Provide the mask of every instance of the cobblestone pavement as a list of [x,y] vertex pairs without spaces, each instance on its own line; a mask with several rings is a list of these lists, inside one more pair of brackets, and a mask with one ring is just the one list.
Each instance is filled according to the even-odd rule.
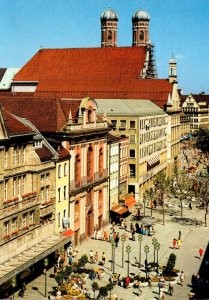
[[[191,276],[193,273],[197,274],[201,263],[201,261],[198,257],[198,250],[201,245],[205,250],[208,242],[209,229],[202,226],[181,225],[176,222],[172,222],[172,216],[166,216],[166,222],[164,226],[160,221],[154,225],[155,231],[155,236],[158,240],[160,244],[159,257],[159,265],[165,265],[169,256],[172,252],[177,255],[176,268],[184,271],[185,275],[185,281],[183,286],[176,284],[174,287],[174,294],[171,296],[165,293],[165,299],[170,299],[181,300],[188,299],[188,294],[190,290]],[[101,256],[103,251],[105,252],[107,257],[105,267],[104,265],[105,275],[101,281],[97,279],[99,286],[103,286],[109,282],[109,278],[111,275],[111,258],[112,252],[110,243],[105,241],[95,240],[89,238],[86,242],[79,246],[78,251],[79,249],[78,257],[84,254],[89,255],[90,250],[98,251],[99,255],[99,261],[101,261]],[[45,278],[43,274],[41,276],[29,284],[28,284],[24,299],[29,299],[33,300],[44,299],[44,288]],[[112,292],[112,293],[117,295],[119,299],[128,300],[132,300],[139,299],[139,297],[136,290],[132,288],[127,289],[117,286],[116,285]],[[118,248],[116,248],[115,263],[115,272],[123,276],[127,276],[127,264],[125,261],[122,269],[122,243],[120,240]],[[148,236],[143,236],[142,247],[142,263],[145,259],[144,246],[149,245],[148,261],[152,262],[154,257],[152,241],[152,237]],[[144,287],[142,296],[140,298],[148,300],[159,299],[158,291],[158,287]],[[136,241],[129,240],[125,242],[125,248],[128,244],[131,246],[130,261],[133,262],[135,256],[139,258],[139,243],[136,234]],[[203,219],[204,215],[204,212],[196,208],[189,210],[188,208],[184,208],[184,215],[189,218]],[[178,238],[179,229],[182,233],[182,246],[180,250],[172,250],[172,242],[173,238]],[[56,286],[56,282],[53,278],[47,277],[47,286],[48,292],[54,286]],[[139,271],[137,267],[130,265],[130,273],[135,275]],[[153,215],[157,220],[162,220],[162,215],[158,212],[154,210]],[[87,281],[87,286],[90,291],[92,282],[89,278]],[[116,232],[122,233],[125,231],[117,226],[116,227]],[[95,268],[99,267],[99,264],[92,265],[88,262],[87,266],[91,266]],[[130,224],[132,216],[130,215],[127,219],[128,225]],[[124,257],[127,261],[127,254],[125,251]],[[91,296],[93,297],[93,293],[91,290]],[[147,215],[150,213],[147,209]],[[47,274],[50,275],[50,269]],[[110,226],[107,230],[110,231]],[[141,274],[143,276],[143,269]]]

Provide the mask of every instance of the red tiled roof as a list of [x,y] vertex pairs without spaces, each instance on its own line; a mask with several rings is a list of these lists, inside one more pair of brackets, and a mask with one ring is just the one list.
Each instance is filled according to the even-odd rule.
[[39,131],[44,132],[56,132],[60,130],[67,123],[69,115],[71,109],[73,121],[78,111],[81,100],[62,100],[58,98],[52,97],[16,97],[18,96],[3,97],[2,98],[0,94],[0,105],[4,108],[9,112],[23,118],[26,118],[34,124]]
[[121,80],[115,81],[110,79],[105,81],[99,80],[92,81],[88,80],[81,82],[73,80],[43,80],[39,85],[35,94],[38,96],[51,96],[75,98],[82,98],[90,96],[96,99],[149,99],[162,108],[164,108],[164,106],[167,102],[169,93],[172,94],[173,85],[166,79],[145,79],[125,80]]
[[2,108],[2,112],[6,128],[7,132],[7,133],[9,136],[22,135],[32,133],[34,132],[20,121],[15,118],[15,116],[11,115],[9,112]]
[[[53,79],[60,80],[73,79],[82,82],[86,80],[95,80],[99,77],[102,81],[110,78],[113,80],[124,78],[129,79],[139,78],[141,71],[143,68],[146,55],[146,47],[111,47],[109,48],[77,48],[55,49],[43,49],[38,51],[14,77],[14,81],[39,81]],[[68,90],[73,89],[73,86],[69,86]]]
[[38,155],[40,157],[41,161],[45,161],[49,160],[53,157],[53,153],[51,152],[49,148],[48,148],[44,145],[40,148],[35,149],[35,151]]

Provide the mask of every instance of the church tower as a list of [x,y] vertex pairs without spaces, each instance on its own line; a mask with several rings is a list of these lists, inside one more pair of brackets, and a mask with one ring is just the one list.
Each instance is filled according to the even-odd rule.
[[108,10],[104,11],[101,15],[101,47],[117,47],[117,31],[118,17],[116,13],[111,9],[109,8]]
[[132,46],[136,46],[136,47],[140,46],[144,46],[148,44],[149,42],[149,22],[150,18],[149,14],[145,11],[140,9],[140,10],[135,13],[134,14],[132,17],[132,25],[133,35]]
[[170,83],[177,82],[177,71],[176,67],[177,63],[173,55],[172,56],[172,57],[169,61],[169,81]]

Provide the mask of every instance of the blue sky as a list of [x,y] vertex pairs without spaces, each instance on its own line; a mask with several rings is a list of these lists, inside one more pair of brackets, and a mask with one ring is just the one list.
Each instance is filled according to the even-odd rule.
[[132,40],[132,28],[131,17],[140,7],[149,13],[151,18],[150,25],[150,39],[155,45],[155,53],[159,78],[167,78],[168,74],[168,61],[171,57],[173,53],[177,61],[177,68],[179,87],[183,89],[185,93],[198,93],[204,91],[209,94],[209,20],[208,16],[209,6],[209,0],[112,0],[4,0],[0,0],[0,67],[21,67],[41,48],[55,48],[100,47],[100,16],[103,11],[110,7],[117,12],[119,17],[118,28],[118,46],[131,46]]

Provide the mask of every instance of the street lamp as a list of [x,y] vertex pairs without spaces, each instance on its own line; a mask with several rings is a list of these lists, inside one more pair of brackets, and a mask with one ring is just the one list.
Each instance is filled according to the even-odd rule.
[[146,255],[146,263],[145,265],[146,277],[147,280],[147,273],[148,269],[147,271],[148,267],[147,259],[147,255],[149,252],[149,247],[147,244],[144,248],[144,251]]
[[152,239],[152,244],[154,247],[154,265],[155,263],[155,244],[157,243],[157,239],[155,238]]
[[127,264],[128,262],[127,269],[127,276],[129,276],[129,266],[130,260],[129,262],[129,257],[131,250],[131,246],[129,245],[126,246],[126,251],[128,255],[128,259]]
[[121,235],[122,247],[122,269],[124,265],[124,244],[125,238],[125,234],[123,234]]
[[11,281],[11,283],[13,290],[13,300],[14,298],[14,289],[16,286],[16,277],[13,277]]
[[158,252],[160,249],[160,243],[158,241],[155,245],[155,249],[157,252],[157,267],[158,265]]
[[110,240],[110,242],[112,246],[112,265],[111,269],[114,274],[115,272],[115,252],[116,244],[114,239],[113,236]]
[[45,272],[45,297],[47,297],[47,268],[48,264],[48,260],[47,256],[44,260]]
[[139,247],[139,267],[141,267],[141,245],[143,238],[142,234],[140,234],[138,235]]

